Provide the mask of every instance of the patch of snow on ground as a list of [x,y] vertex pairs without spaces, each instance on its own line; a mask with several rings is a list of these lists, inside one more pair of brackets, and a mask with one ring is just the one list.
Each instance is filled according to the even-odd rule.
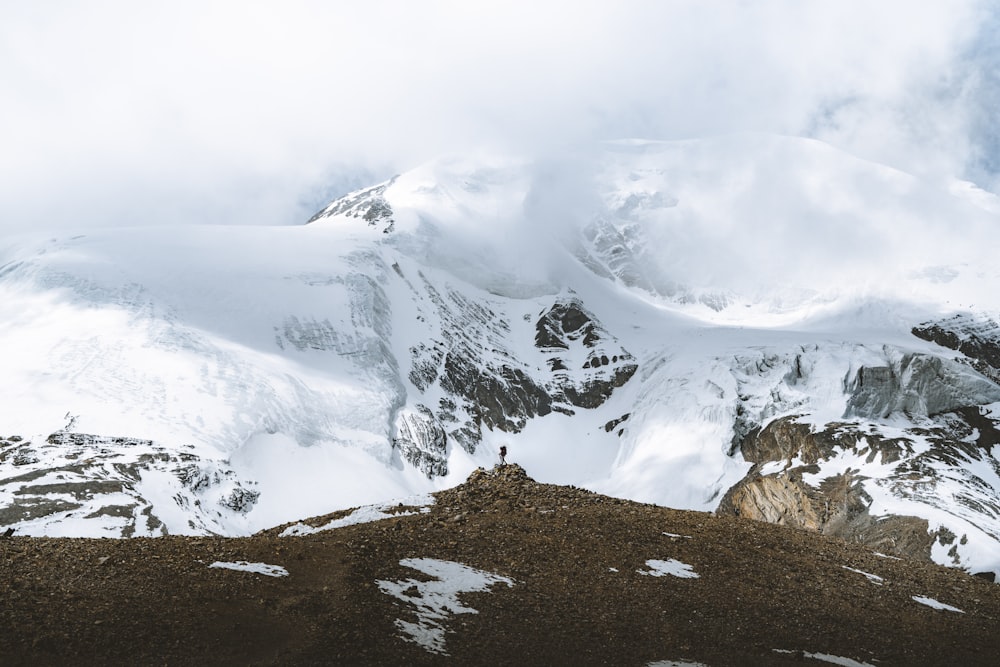
[[875,667],[869,663],[857,661],[849,658],[831,655],[832,654],[803,652],[781,649],[774,649],[774,652],[779,653],[791,654],[800,653],[803,657],[843,666],[844,667]]
[[665,661],[659,661],[648,663],[647,667],[707,667],[704,663],[685,661],[674,661],[669,660]]
[[667,532],[663,532],[663,535],[673,538],[693,539],[692,538],[691,536],[690,536],[671,533]]
[[692,566],[674,559],[662,560],[651,559],[646,561],[646,565],[650,568],[648,571],[636,570],[640,574],[658,577],[669,575],[681,578],[698,578],[701,576],[693,571]]
[[208,566],[212,568],[227,569],[239,571],[243,571],[255,573],[273,577],[279,577],[288,576],[289,572],[284,568],[280,566],[262,563],[253,563],[245,561],[229,562],[217,561]]
[[428,581],[420,581],[413,579],[397,581],[376,580],[381,591],[415,607],[417,619],[415,623],[397,619],[395,623],[402,633],[404,639],[417,643],[431,653],[445,654],[445,628],[443,623],[449,614],[479,613],[474,609],[465,606],[458,600],[458,594],[468,592],[486,592],[494,584],[505,583],[510,587],[514,585],[514,581],[506,577],[472,568],[460,563],[427,558],[408,558],[400,561],[400,565],[417,570],[435,579]]
[[870,582],[876,585],[882,585],[884,581],[884,578],[864,571],[846,566],[841,566],[845,569],[857,573],[861,574],[867,578]]
[[966,613],[962,610],[957,608],[940,602],[932,598],[921,596],[912,596],[912,599],[917,602],[935,609],[955,612],[960,613]]
[[408,516],[418,514],[414,511],[386,512],[391,508],[396,508],[400,506],[419,508],[419,513],[426,513],[430,511],[429,506],[434,504],[434,496],[426,495],[420,495],[401,500],[394,503],[387,503],[362,507],[356,509],[347,516],[333,520],[319,527],[314,527],[301,523],[290,526],[281,533],[280,537],[298,536],[310,534],[357,524],[368,523],[389,518]]

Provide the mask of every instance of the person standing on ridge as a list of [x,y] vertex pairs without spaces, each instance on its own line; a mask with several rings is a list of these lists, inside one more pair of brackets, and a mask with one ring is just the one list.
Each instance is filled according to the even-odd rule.
[[499,448],[500,463],[501,467],[506,465],[506,459],[507,449],[505,445],[504,445]]

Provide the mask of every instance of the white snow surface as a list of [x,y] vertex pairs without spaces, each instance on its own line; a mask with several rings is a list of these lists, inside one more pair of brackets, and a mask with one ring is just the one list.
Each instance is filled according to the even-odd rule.
[[876,585],[883,585],[884,581],[884,578],[880,576],[847,566],[843,566],[843,568],[856,573],[863,575],[870,582]]
[[230,562],[216,561],[209,565],[210,568],[226,569],[238,571],[242,571],[260,574],[273,577],[279,577],[288,576],[289,572],[282,566],[256,562],[240,561]]
[[[88,475],[123,487],[99,503],[126,509],[101,515],[94,499],[52,492],[64,510],[9,520],[24,535],[115,535],[127,521],[143,526],[134,534],[205,533],[240,535],[310,516],[427,493],[461,483],[475,467],[493,465],[500,445],[535,479],[673,507],[709,511],[750,466],[731,450],[737,416],[759,423],[794,413],[815,426],[843,418],[847,403],[845,384],[862,365],[885,365],[906,352],[959,356],[910,335],[912,325],[962,312],[1000,314],[1000,271],[991,254],[1000,224],[1000,210],[952,183],[928,181],[848,155],[816,141],[785,137],[743,135],[681,142],[624,141],[605,144],[562,161],[475,157],[440,159],[397,177],[376,195],[392,210],[390,223],[340,211],[299,227],[205,226],[144,227],[0,238],[0,432],[31,440],[30,456],[0,455],[0,508],[15,507],[35,475],[50,474],[52,484],[82,479],[79,461],[100,462]],[[531,418],[517,434],[483,429],[481,444],[471,453],[450,440],[445,454],[448,474],[430,480],[394,448],[400,416],[450,398],[438,383],[421,390],[410,378],[415,348],[452,329],[471,335],[484,365],[516,362],[532,377],[546,378],[545,358],[534,345],[535,321],[558,298],[577,297],[639,366],[634,376],[597,408]],[[859,469],[873,501],[870,514],[915,514],[966,538],[957,551],[962,568],[1000,571],[1000,515],[972,511],[958,500],[967,490],[963,476],[945,469],[933,495],[904,498],[876,481],[889,467],[847,454],[822,470]],[[72,453],[38,444],[57,431],[137,438],[153,443],[121,453],[96,445]],[[967,465],[991,498],[1000,494],[997,468],[984,459]],[[437,297],[457,313],[488,312],[474,327],[446,320]],[[177,467],[182,455],[198,472],[181,480]],[[233,503],[240,489],[257,494],[252,502]],[[954,565],[953,556],[936,547],[934,559]],[[142,511],[162,522],[139,522]],[[506,331],[500,340],[486,324]]]
[[[303,535],[330,530],[351,525],[363,524],[390,518],[414,515],[420,513],[426,513],[430,511],[430,506],[434,504],[434,496],[425,495],[402,499],[396,502],[361,507],[356,509],[346,516],[332,520],[316,528],[303,523],[298,523],[288,527],[279,535],[283,537]],[[388,510],[399,506],[406,507],[416,507],[416,511],[401,511],[389,512]]]
[[515,582],[507,577],[475,569],[459,563],[428,558],[408,558],[400,561],[400,565],[414,569],[434,579],[427,581],[420,581],[411,578],[399,581],[386,581],[380,580],[376,582],[382,592],[392,596],[407,605],[412,605],[417,621],[413,622],[401,619],[395,621],[404,638],[416,643],[432,653],[447,654],[445,649],[446,621],[450,615],[479,613],[478,611],[463,604],[458,599],[459,593],[487,592],[494,584],[505,583],[510,588]]
[[700,575],[693,571],[693,567],[675,559],[660,560],[656,559],[650,559],[645,562],[649,570],[636,570],[639,574],[657,577],[668,576],[666,575],[682,578],[700,578]]
[[921,604],[938,610],[942,610],[960,613],[965,613],[964,611],[955,607],[925,596],[912,596],[913,600]]
[[[802,652],[803,657],[845,667],[875,667],[871,664],[866,662],[861,662],[850,658],[823,653]],[[781,649],[773,649],[777,653],[798,653],[795,651]]]

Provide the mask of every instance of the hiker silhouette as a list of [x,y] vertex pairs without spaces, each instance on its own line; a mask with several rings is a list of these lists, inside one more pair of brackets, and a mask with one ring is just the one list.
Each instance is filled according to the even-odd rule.
[[500,447],[499,451],[500,461],[500,466],[506,465],[506,459],[507,449],[505,445]]

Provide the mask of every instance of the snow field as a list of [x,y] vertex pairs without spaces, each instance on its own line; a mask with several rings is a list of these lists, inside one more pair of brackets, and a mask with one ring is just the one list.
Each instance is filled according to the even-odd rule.
[[[480,156],[438,160],[397,178],[383,191],[395,223],[390,234],[358,217],[334,216],[304,227],[222,226],[118,229],[76,236],[0,238],[0,393],[5,433],[48,435],[68,426],[85,433],[130,435],[198,456],[209,470],[230,470],[260,497],[243,515],[206,513],[191,525],[192,506],[177,502],[176,470],[145,471],[137,487],[169,531],[241,534],[308,517],[460,484],[474,468],[493,464],[500,445],[536,479],[674,507],[709,511],[750,466],[731,450],[738,413],[757,425],[793,413],[818,426],[844,417],[846,384],[861,365],[884,365],[904,351],[943,354],[940,348],[910,335],[913,324],[967,309],[1000,312],[999,272],[990,254],[998,216],[995,199],[962,184],[927,181],[797,138],[741,135],[686,142],[615,141],[561,163]],[[437,385],[422,391],[409,378],[414,346],[470,323],[449,321],[433,303],[432,291],[484,307],[510,326],[502,341],[476,323],[481,364],[515,360],[529,370],[545,369],[532,332],[539,312],[560,297],[576,295],[638,363],[638,373],[599,408],[535,418],[518,434],[488,431],[474,454],[450,442],[447,475],[430,481],[402,459],[393,443],[396,415],[447,398]],[[865,476],[873,516],[906,512],[965,537],[956,549],[959,566],[1000,571],[1000,527],[995,516],[969,510],[962,500],[972,477],[986,495],[1000,493],[1000,475],[988,459],[965,461],[967,477],[938,466],[935,495],[948,509],[877,482],[892,469],[846,453],[825,465],[815,480],[848,469]],[[76,516],[18,526],[27,534],[108,534],[122,522],[104,516],[98,529]],[[950,546],[938,545],[933,558],[954,564]],[[603,425],[630,415],[610,432]],[[19,474],[3,461],[3,477]]]

